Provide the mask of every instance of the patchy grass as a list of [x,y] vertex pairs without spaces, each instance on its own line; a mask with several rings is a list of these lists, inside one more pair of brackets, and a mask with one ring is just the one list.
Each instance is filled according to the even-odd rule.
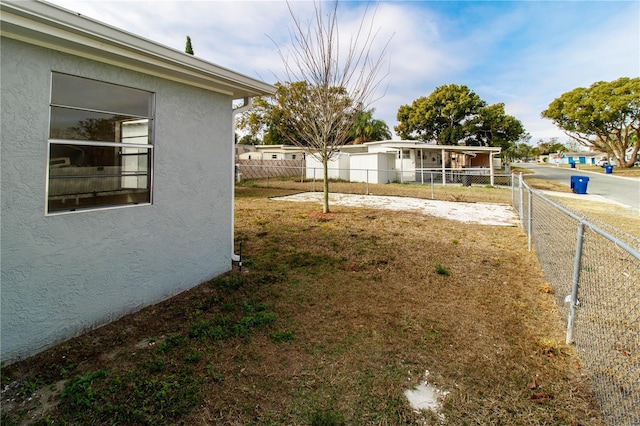
[[[413,213],[334,207],[330,215],[319,214],[317,205],[271,201],[268,197],[283,195],[292,191],[238,187],[236,203],[236,236],[243,244],[243,268],[214,279],[180,295],[53,348],[34,357],[2,368],[2,424],[143,424],[312,425],[502,424],[604,425],[573,348],[564,345],[563,326],[552,294],[543,290],[547,284],[520,228],[472,226]],[[448,393],[443,401],[442,420],[436,415],[414,412],[402,392],[423,380],[425,370],[430,370],[429,383]],[[476,188],[491,197],[509,190]],[[398,185],[397,191],[415,191],[408,186]],[[472,190],[464,197],[483,199]]]
[[525,177],[526,182],[533,188],[535,189],[552,191],[564,193],[572,193],[572,189],[564,183],[543,179],[532,177]]
[[[557,202],[563,205],[577,214],[598,225],[606,224],[603,228],[613,234],[619,234],[615,230],[619,230],[629,235],[634,238],[626,238],[626,240],[633,239],[640,239],[640,215],[632,210],[615,204],[598,202],[573,198],[561,197],[552,197]],[[612,231],[611,227],[616,228]]]

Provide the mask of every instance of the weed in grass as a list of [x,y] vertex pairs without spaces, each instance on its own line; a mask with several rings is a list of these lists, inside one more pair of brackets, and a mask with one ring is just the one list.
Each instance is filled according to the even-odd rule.
[[280,331],[273,334],[271,336],[272,341],[277,343],[280,342],[291,342],[295,340],[295,334],[293,330],[287,330],[285,331]]
[[7,413],[3,412],[0,418],[0,424],[4,426],[17,426],[21,424],[12,416],[11,416]]
[[216,367],[213,363],[208,363],[205,370],[207,374],[212,380],[215,383],[222,383],[224,380],[224,375],[218,371]]
[[312,415],[310,421],[310,426],[337,426],[346,424],[344,419],[342,415],[333,411],[316,410]]
[[217,341],[226,339],[233,334],[227,326],[229,321],[229,317],[223,317],[215,324],[207,320],[200,321],[192,326],[189,333],[189,337],[200,340],[210,338]]
[[227,274],[216,278],[212,281],[217,288],[230,292],[236,291],[246,283],[246,279],[245,276],[238,274]]
[[235,324],[234,328],[234,332],[236,336],[241,337],[246,336],[252,332],[256,328],[265,326],[272,323],[276,320],[277,316],[274,312],[260,311],[253,314],[244,316]]
[[97,371],[88,373],[83,375],[79,375],[74,379],[65,384],[65,386],[61,396],[64,402],[65,400],[71,409],[80,409],[89,408],[93,405],[99,394],[93,386],[94,382],[104,379],[109,375],[109,370],[99,370]]
[[198,310],[205,312],[209,310],[214,306],[215,306],[220,303],[220,299],[217,297],[209,297],[202,301],[199,305]]
[[163,342],[158,345],[156,351],[161,353],[166,352],[173,349],[186,346],[189,342],[187,337],[179,333],[173,333],[168,336]]
[[166,368],[166,360],[162,357],[154,357],[153,359],[145,362],[144,365],[151,373],[158,373],[164,371]]
[[189,413],[192,409],[200,404],[202,397],[199,392],[202,382],[198,377],[194,378],[192,372],[185,370],[180,374],[174,374],[158,376],[150,376],[138,371],[129,371],[122,376],[110,375],[105,369],[100,371],[80,376],[66,385],[61,403],[64,414],[60,420],[62,424],[98,424],[108,420],[109,424],[175,424],[173,420]]
[[185,357],[185,361],[188,363],[192,363],[193,364],[197,363],[203,358],[203,354],[200,352],[193,352]]
[[25,381],[20,387],[19,392],[18,390],[18,395],[25,397],[29,397],[34,393],[42,386],[42,381],[37,377]]
[[439,263],[435,265],[435,270],[437,274],[445,276],[450,276],[450,271],[440,263]]

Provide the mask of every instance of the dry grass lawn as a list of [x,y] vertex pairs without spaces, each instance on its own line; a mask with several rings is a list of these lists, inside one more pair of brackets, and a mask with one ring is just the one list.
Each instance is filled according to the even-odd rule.
[[577,214],[598,225],[604,225],[605,230],[615,235],[620,235],[614,230],[618,230],[629,235],[625,240],[627,241],[640,240],[640,215],[632,210],[615,204],[598,202],[562,197],[551,197],[555,200]]
[[[521,229],[514,227],[473,226],[411,213],[337,207],[323,215],[319,205],[272,201],[269,197],[292,194],[292,190],[238,187],[236,199],[236,239],[242,243],[244,267],[174,298],[3,369],[2,424],[127,424],[248,425],[493,425],[604,425],[573,348],[564,345],[563,324],[548,286]],[[446,393],[440,414],[413,411],[402,392],[423,380],[427,369],[430,383]],[[444,198],[468,201],[510,200],[510,190],[459,187],[465,191],[440,194]],[[431,196],[412,187],[397,184],[399,193]]]

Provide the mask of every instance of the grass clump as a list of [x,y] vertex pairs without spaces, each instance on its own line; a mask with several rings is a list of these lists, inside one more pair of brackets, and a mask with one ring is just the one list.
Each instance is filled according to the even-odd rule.
[[274,332],[271,336],[272,341],[277,342],[293,342],[295,339],[295,332],[292,330],[287,330],[285,331],[279,331],[275,333]]
[[438,275],[446,276],[450,276],[451,274],[450,270],[445,267],[440,263],[437,263],[435,267],[435,270]]
[[83,375],[79,375],[74,379],[66,384],[61,396],[63,401],[67,403],[70,408],[77,409],[86,409],[91,407],[95,402],[98,396],[94,383],[109,376],[109,370],[99,370],[97,371],[88,373]]
[[331,410],[323,411],[325,410],[317,410],[311,415],[310,426],[340,426],[345,424],[343,416]]

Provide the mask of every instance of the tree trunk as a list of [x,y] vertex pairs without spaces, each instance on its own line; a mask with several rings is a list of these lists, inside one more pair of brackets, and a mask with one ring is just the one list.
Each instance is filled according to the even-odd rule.
[[328,167],[328,159],[324,158],[323,161],[323,176],[324,174],[323,183],[323,213],[329,213],[329,190]]

